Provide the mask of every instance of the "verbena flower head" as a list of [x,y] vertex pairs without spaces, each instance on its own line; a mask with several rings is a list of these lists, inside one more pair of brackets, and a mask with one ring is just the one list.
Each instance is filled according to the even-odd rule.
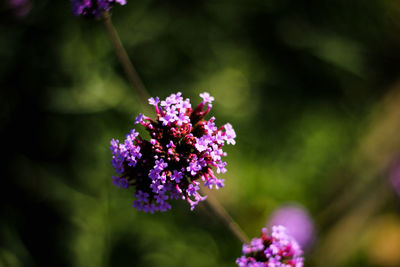
[[112,139],[110,148],[113,154],[112,163],[118,175],[113,177],[113,182],[117,187],[134,190],[136,199],[133,203],[133,207],[146,212],[165,211],[171,208],[169,199],[182,199],[187,201],[193,210],[198,203],[207,197],[199,195],[199,186],[202,181],[210,190],[214,187],[218,189],[224,186],[224,180],[216,178],[215,173],[226,173],[226,162],[221,160],[226,154],[222,149],[225,143],[235,144],[235,132],[229,123],[217,128],[214,116],[206,121],[205,116],[209,113],[213,99],[208,93],[201,94],[203,101],[193,110],[189,99],[183,99],[182,94],[178,92],[161,101],[158,97],[149,99],[149,104],[154,106],[157,116],[155,120],[140,113],[134,122],[143,126],[150,133],[150,140],[144,140],[133,128],[123,142]]
[[242,251],[243,255],[235,261],[241,267],[302,267],[303,265],[302,251],[299,245],[292,237],[288,235],[285,227],[280,225],[272,227],[272,232],[269,236],[267,229],[263,227],[261,237],[252,239],[251,244],[244,244]]
[[71,0],[72,2],[72,6],[73,14],[77,16],[81,16],[80,15],[88,17],[100,17],[102,12],[105,11],[109,12],[108,11],[117,3],[122,5],[126,5],[126,0]]

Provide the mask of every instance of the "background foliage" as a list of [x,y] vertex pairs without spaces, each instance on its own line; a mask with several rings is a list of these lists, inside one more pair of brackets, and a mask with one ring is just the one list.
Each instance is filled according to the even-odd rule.
[[[314,218],[316,229],[316,242],[306,253],[306,266],[399,266],[400,232],[399,200],[389,178],[399,159],[400,151],[400,85],[398,81],[400,61],[400,3],[394,0],[368,1],[363,0],[311,1],[300,0],[236,1],[129,0],[126,6],[113,8],[113,21],[136,67],[151,95],[163,97],[180,90],[195,103],[201,101],[197,94],[208,90],[216,99],[212,112],[218,125],[230,121],[238,135],[236,147],[227,147],[228,172],[224,175],[227,187],[213,193],[251,237],[258,235],[272,211],[287,203],[302,204]],[[122,138],[133,125],[134,118],[143,108],[124,76],[102,23],[71,16],[69,1],[31,0],[28,14],[21,16],[3,0],[0,21],[0,82],[1,130],[3,154],[0,217],[0,266],[233,266],[242,246],[216,216],[201,204],[193,213],[185,202],[174,202],[172,211],[153,215],[141,213],[131,208],[132,194],[112,186],[109,141],[113,137]]]

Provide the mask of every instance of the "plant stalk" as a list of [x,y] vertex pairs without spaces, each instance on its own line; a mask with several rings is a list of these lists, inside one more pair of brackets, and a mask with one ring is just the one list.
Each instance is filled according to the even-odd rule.
[[103,12],[102,18],[108,34],[112,42],[117,57],[120,62],[123,69],[131,85],[139,97],[142,103],[146,106],[148,100],[150,96],[145,87],[130,59],[119,37],[119,36],[112,23],[110,15],[108,12]]
[[[210,209],[216,214],[220,217],[220,218],[228,227],[235,236],[243,243],[249,244],[249,239],[245,233],[239,225],[229,214],[226,210],[221,204],[213,195],[209,193],[205,202]],[[202,190],[202,194],[204,195],[204,190]]]

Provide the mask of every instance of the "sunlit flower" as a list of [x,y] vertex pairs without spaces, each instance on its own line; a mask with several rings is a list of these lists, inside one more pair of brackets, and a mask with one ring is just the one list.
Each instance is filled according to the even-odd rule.
[[229,123],[217,128],[214,122],[214,116],[208,120],[203,119],[210,110],[213,99],[208,93],[201,94],[204,100],[193,110],[189,99],[184,99],[179,91],[177,94],[172,94],[164,100],[160,101],[158,97],[149,99],[149,104],[154,106],[158,118],[154,120],[140,113],[134,123],[143,125],[150,135],[150,140],[143,139],[134,129],[128,134],[123,142],[112,139],[110,148],[113,155],[112,163],[118,176],[113,176],[113,182],[118,188],[134,189],[136,198],[132,206],[145,212],[164,211],[171,209],[169,199],[183,199],[189,202],[192,211],[198,203],[206,198],[199,193],[201,180],[210,190],[214,187],[218,189],[224,186],[224,180],[215,177],[213,167],[219,173],[226,172],[226,162],[221,161],[226,154],[222,149],[225,143],[234,144],[236,135],[232,127]]
[[103,11],[107,11],[107,12],[116,4],[124,5],[126,4],[126,0],[71,0],[72,2],[72,10],[74,15],[79,16],[81,15],[87,17],[100,17]]
[[263,227],[261,237],[252,239],[251,244],[244,244],[242,250],[243,255],[235,261],[241,267],[294,267],[302,267],[303,265],[302,251],[300,247],[293,237],[287,234],[286,228],[280,225],[272,227],[272,232],[269,236],[267,229]]

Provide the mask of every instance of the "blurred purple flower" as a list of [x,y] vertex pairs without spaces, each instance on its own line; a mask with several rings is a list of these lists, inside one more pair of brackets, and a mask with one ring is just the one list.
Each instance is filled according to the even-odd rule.
[[8,0],[8,6],[11,10],[14,15],[19,18],[22,18],[28,15],[32,7],[32,4],[30,0]]
[[392,166],[390,170],[389,177],[392,184],[398,195],[400,196],[400,160],[397,160]]
[[270,217],[267,224],[268,227],[272,227],[274,225],[282,225],[286,227],[288,232],[299,244],[304,250],[311,246],[315,238],[315,234],[314,225],[313,221],[308,213],[302,206],[298,205],[286,205],[276,210]]

